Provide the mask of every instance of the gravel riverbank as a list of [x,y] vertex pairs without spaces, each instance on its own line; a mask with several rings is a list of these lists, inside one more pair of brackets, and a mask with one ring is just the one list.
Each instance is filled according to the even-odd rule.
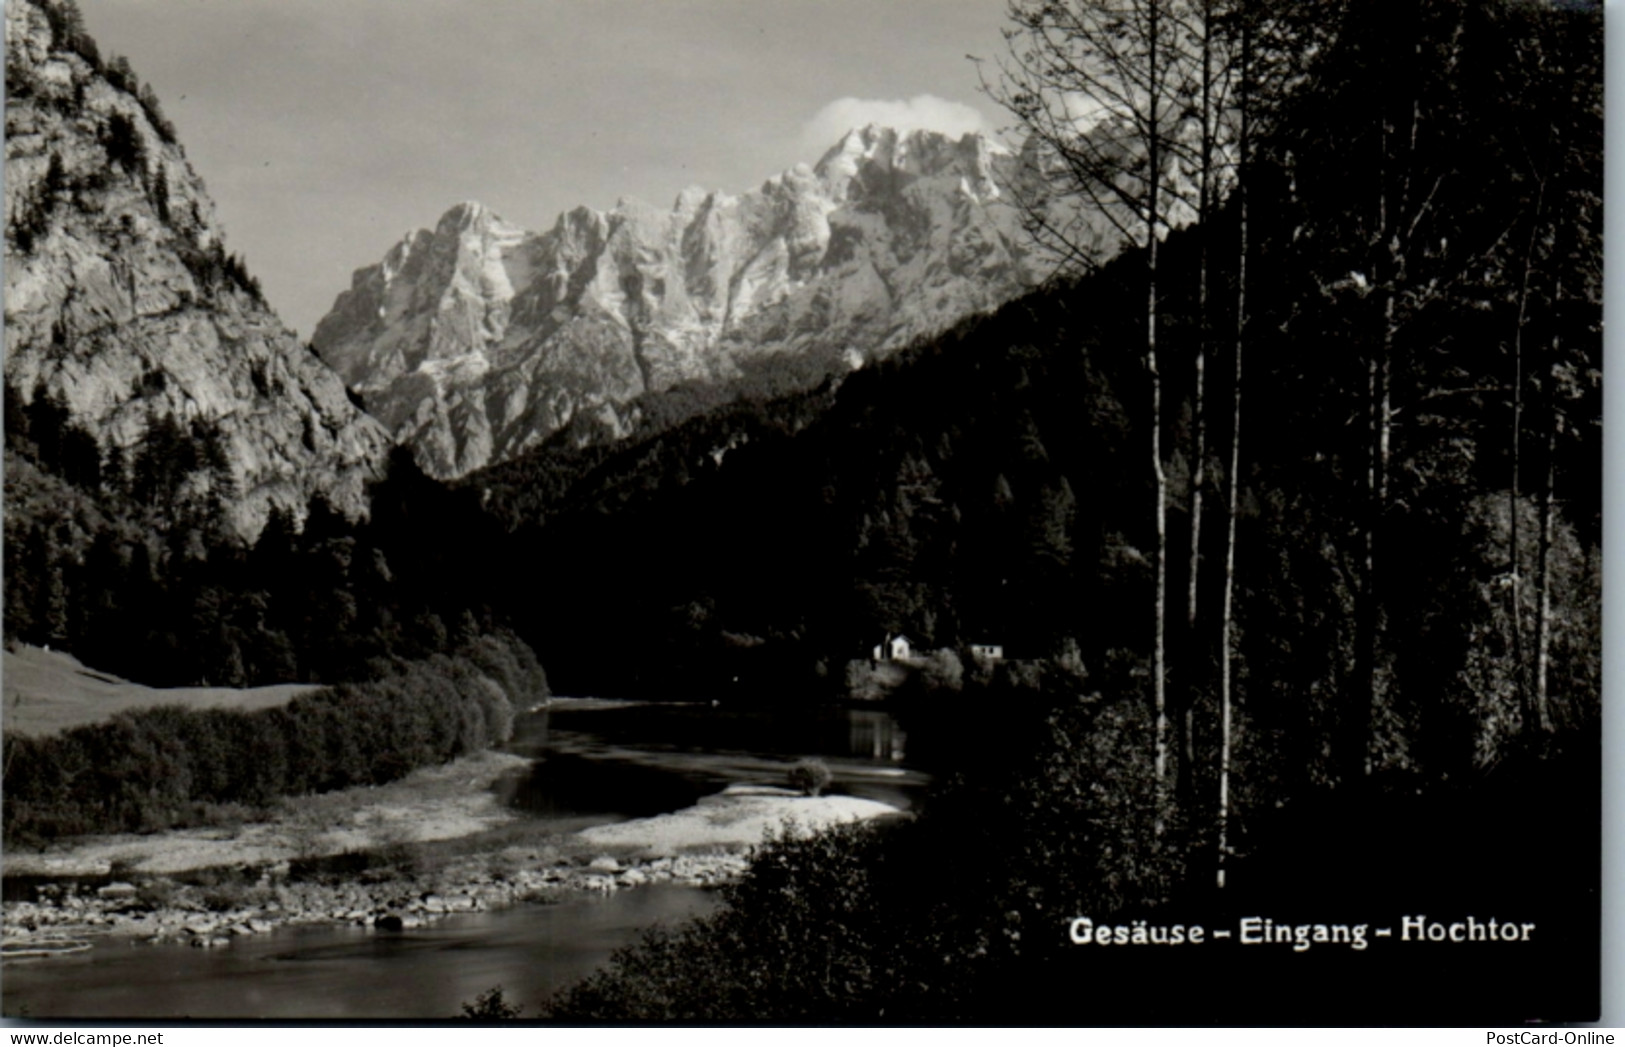
[[346,923],[391,932],[412,929],[450,914],[493,910],[525,902],[548,902],[578,891],[611,891],[662,882],[702,887],[718,885],[742,873],[748,859],[745,855],[720,853],[626,863],[604,854],[583,862],[563,860],[542,868],[523,868],[506,872],[448,870],[432,878],[393,878],[371,883],[318,883],[289,881],[285,867],[267,869],[254,881],[241,880],[207,887],[161,878],[114,882],[98,888],[57,884],[42,886],[34,901],[9,902],[4,907],[4,955],[10,957],[49,955],[99,937],[133,938],[153,943],[178,942],[205,948],[227,946],[234,937],[263,934],[291,924]]
[[683,811],[583,830],[540,848],[509,847],[451,859],[431,872],[374,868],[347,879],[295,880],[287,858],[211,869],[208,875],[143,874],[97,886],[56,882],[40,885],[35,898],[3,905],[3,956],[28,957],[70,951],[105,936],[223,948],[235,937],[263,934],[290,924],[349,923],[388,933],[411,929],[450,914],[491,910],[527,902],[556,901],[574,892],[610,892],[658,882],[702,887],[720,885],[744,873],[752,847],[781,826],[798,833],[812,833],[841,822],[898,813],[886,804],[844,796],[805,797],[780,788],[734,786]]

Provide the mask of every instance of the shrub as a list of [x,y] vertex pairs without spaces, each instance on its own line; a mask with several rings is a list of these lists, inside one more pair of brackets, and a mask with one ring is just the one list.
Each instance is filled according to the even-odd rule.
[[[277,796],[388,782],[424,765],[441,762],[505,741],[511,732],[513,705],[503,687],[467,657],[434,656],[421,662],[397,664],[389,678],[369,683],[340,685],[303,694],[282,707],[252,712],[159,707],[120,713],[108,722],[88,725],[43,738],[7,735],[4,830],[8,844],[38,844],[59,836],[101,831],[151,831],[191,824],[239,824]],[[531,652],[510,636],[504,640],[509,658],[488,650],[486,659],[512,681],[541,684]]]
[[377,859],[399,876],[414,878],[420,870],[419,853],[415,846],[410,828],[405,823],[390,821],[377,827],[373,834],[377,842]]
[[151,911],[161,910],[169,907],[173,902],[178,889],[174,883],[167,879],[154,879],[140,883],[137,888],[136,901],[142,906]]
[[788,770],[789,785],[809,797],[817,797],[832,783],[833,776],[830,770],[822,761],[814,759],[801,760]]
[[463,1003],[461,1019],[472,1021],[512,1020],[520,1017],[523,1010],[521,1006],[508,1003],[504,997],[503,987],[498,985],[479,995],[473,1004]]
[[244,908],[248,892],[240,885],[234,884],[222,884],[217,886],[203,889],[200,899],[202,905],[211,912],[222,913]]
[[904,666],[890,662],[875,662],[864,659],[850,661],[846,668],[845,683],[848,696],[854,700],[867,701],[879,701],[887,698],[908,680],[910,674]]
[[961,660],[954,651],[947,649],[938,649],[926,657],[920,668],[921,683],[927,693],[945,690],[957,692],[962,689],[964,672]]
[[872,875],[880,833],[873,825],[849,825],[804,838],[787,830],[758,850],[742,881],[725,888],[726,909],[677,928],[655,927],[637,943],[616,953],[610,964],[549,1003],[546,1018],[565,1021],[873,1021],[877,1016],[876,993],[889,990],[890,949],[897,938],[884,927],[886,908],[875,897]]

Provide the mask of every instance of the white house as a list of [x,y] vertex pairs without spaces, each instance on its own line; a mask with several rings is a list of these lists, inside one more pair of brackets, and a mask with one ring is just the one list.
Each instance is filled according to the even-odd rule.
[[1002,644],[972,644],[970,650],[974,659],[983,662],[990,662],[1002,660],[1004,658]]
[[882,644],[876,645],[872,648],[872,659],[877,662],[884,661],[908,661],[912,656],[911,642],[906,636],[900,635],[893,637],[888,637]]

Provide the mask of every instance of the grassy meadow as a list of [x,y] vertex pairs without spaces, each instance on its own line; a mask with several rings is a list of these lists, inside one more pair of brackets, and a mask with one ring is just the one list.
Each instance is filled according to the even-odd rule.
[[219,708],[253,711],[283,705],[296,696],[314,689],[310,684],[284,684],[247,688],[213,687],[152,688],[87,668],[70,654],[21,644],[14,650],[5,650],[0,668],[0,685],[5,699],[0,717],[6,731],[40,737],[80,726],[105,721],[119,712],[162,705],[179,705],[192,709]]

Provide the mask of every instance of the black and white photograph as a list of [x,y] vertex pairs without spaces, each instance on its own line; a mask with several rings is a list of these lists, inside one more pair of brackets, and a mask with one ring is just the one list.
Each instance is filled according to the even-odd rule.
[[1581,0],[4,0],[3,921],[0,1014],[9,1024],[241,1022],[1136,1027],[1521,1026],[1599,1021],[1603,999],[1603,3]]

